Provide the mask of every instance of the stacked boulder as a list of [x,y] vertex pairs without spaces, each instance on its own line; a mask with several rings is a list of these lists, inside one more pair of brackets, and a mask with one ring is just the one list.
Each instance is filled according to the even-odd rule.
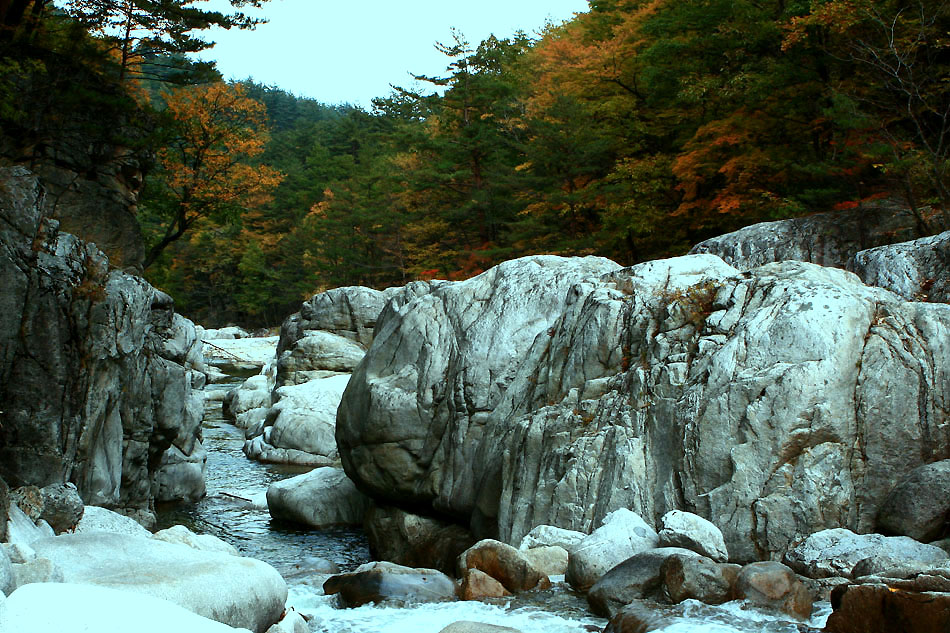
[[173,313],[171,299],[139,278],[111,268],[108,259],[94,246],[59,231],[36,177],[22,167],[0,169],[0,372],[0,406],[3,420],[0,429],[0,474],[13,486],[74,482],[85,502],[132,510],[148,522],[154,499],[195,498],[204,494],[204,455],[200,442],[201,403],[194,391],[205,382],[193,324]]

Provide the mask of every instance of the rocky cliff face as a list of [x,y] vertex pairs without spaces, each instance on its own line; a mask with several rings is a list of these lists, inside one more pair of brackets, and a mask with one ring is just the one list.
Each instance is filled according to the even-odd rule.
[[49,203],[35,176],[22,168],[0,169],[0,425],[0,474],[12,485],[74,481],[86,503],[148,510],[164,455],[173,446],[186,456],[200,449],[200,402],[191,391],[204,375],[180,363],[196,364],[194,326],[173,313],[171,300],[141,279],[110,268],[108,259],[96,247],[58,230],[58,222],[48,218]]
[[338,416],[337,439],[346,471],[361,488],[392,504],[432,509],[471,524],[477,534],[514,542],[542,523],[589,532],[611,511],[626,506],[652,522],[671,509],[689,510],[721,527],[733,561],[780,557],[793,542],[822,528],[843,526],[860,532],[871,531],[880,505],[893,485],[914,467],[950,456],[950,306],[906,301],[891,292],[866,286],[852,273],[801,262],[774,263],[741,272],[712,255],[695,255],[622,269],[601,259],[522,258],[467,281],[441,286],[381,315],[374,343],[346,389]]

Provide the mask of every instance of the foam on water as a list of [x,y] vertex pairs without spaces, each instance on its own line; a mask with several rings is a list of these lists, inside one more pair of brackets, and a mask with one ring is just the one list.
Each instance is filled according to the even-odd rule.
[[380,632],[437,633],[451,623],[466,620],[516,628],[524,633],[585,633],[602,630],[607,621],[597,618],[570,619],[535,607],[514,607],[510,604],[494,604],[472,601],[411,605],[402,607],[365,605],[357,608],[346,609],[335,607],[335,598],[313,594],[292,594],[289,601],[297,611],[309,618],[311,631],[318,633],[376,633]]

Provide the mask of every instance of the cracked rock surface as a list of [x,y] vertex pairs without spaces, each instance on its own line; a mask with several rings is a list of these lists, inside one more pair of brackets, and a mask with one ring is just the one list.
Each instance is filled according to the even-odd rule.
[[362,489],[392,504],[429,508],[471,525],[477,535],[515,544],[537,524],[588,532],[616,508],[629,508],[654,525],[669,510],[684,510],[706,518],[722,530],[732,561],[778,559],[795,541],[832,526],[871,532],[881,503],[895,483],[914,468],[950,455],[950,305],[910,302],[886,290],[865,286],[854,273],[797,261],[771,263],[741,273],[711,254],[649,262],[626,269],[597,259],[524,258],[501,265],[469,281],[444,284],[382,314],[374,342],[343,395],[336,434],[346,470]]

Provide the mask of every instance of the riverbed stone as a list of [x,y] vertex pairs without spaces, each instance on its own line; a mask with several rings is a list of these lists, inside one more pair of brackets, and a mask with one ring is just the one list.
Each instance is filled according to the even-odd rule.
[[676,618],[658,613],[655,604],[649,601],[635,600],[626,605],[611,617],[603,633],[644,633],[655,630],[660,630],[677,622]]
[[938,563],[948,559],[947,553],[935,546],[920,543],[908,537],[888,537],[878,534],[858,534],[843,528],[835,528],[815,533],[788,551],[784,558],[784,562],[797,572],[813,578],[838,576],[851,578],[854,566],[861,560],[874,556],[886,556],[891,558],[930,563]]
[[515,593],[534,589],[549,582],[545,574],[541,573],[519,550],[511,546],[492,539],[485,539],[478,542],[463,552],[458,558],[458,576],[463,577],[468,569],[478,569],[502,583],[508,591]]
[[557,575],[565,575],[569,562],[569,554],[567,550],[557,545],[551,546],[543,546],[535,547],[521,551],[524,557],[540,572],[548,576]]
[[205,496],[206,492],[205,476],[207,468],[208,454],[200,442],[195,442],[190,454],[186,454],[179,448],[173,445],[167,449],[162,456],[160,464],[155,474],[153,487],[155,500],[159,502],[166,502],[180,500],[194,502]]
[[13,563],[12,568],[14,579],[14,585],[17,587],[33,583],[59,583],[64,582],[64,575],[62,569],[52,561],[46,557],[36,556],[22,563]]
[[446,575],[434,569],[411,568],[387,562],[371,562],[360,566],[353,572],[332,576],[323,585],[325,593],[329,595],[339,594],[340,603],[346,607],[355,607],[369,603],[397,603],[395,604],[450,601],[456,599],[454,582]]
[[298,385],[334,373],[352,373],[365,354],[365,348],[355,341],[331,332],[317,330],[309,332],[302,338],[294,342],[290,348],[281,353],[277,367],[277,386]]
[[152,533],[135,520],[131,518],[108,509],[97,506],[85,506],[83,516],[77,525],[75,531],[77,533],[102,532],[122,534],[147,538],[151,537]]
[[811,613],[813,600],[809,590],[790,568],[776,561],[762,561],[745,565],[739,572],[736,580],[735,591],[736,598],[744,600],[759,607],[781,611],[800,619],[807,619]]
[[170,601],[156,597],[87,584],[42,583],[25,585],[19,588],[0,606],[0,631],[135,631],[139,633],[167,633],[171,631],[186,631],[190,633],[248,633],[247,629],[232,627],[194,613]]
[[310,628],[305,619],[296,611],[292,607],[285,612],[281,620],[269,628],[266,633],[310,633]]
[[488,598],[499,598],[512,595],[503,584],[493,577],[477,568],[469,568],[460,574],[460,581],[458,595],[461,600],[482,600]]
[[673,510],[663,515],[660,520],[658,535],[658,547],[681,547],[691,550],[718,562],[728,562],[728,554],[722,533],[713,523],[697,515],[688,512]]
[[950,460],[942,460],[916,468],[897,484],[884,501],[877,518],[877,526],[880,531],[888,534],[903,535],[925,543],[950,536]]
[[656,548],[637,553],[609,570],[596,581],[587,593],[587,599],[592,611],[598,615],[609,618],[616,614],[622,607],[637,599],[657,597],[660,592],[662,579],[661,570],[665,561],[674,555],[700,557],[694,552],[681,548]]
[[234,546],[211,534],[196,534],[183,525],[175,525],[156,532],[152,535],[154,539],[170,543],[184,545],[193,549],[201,551],[222,553],[234,556],[240,556],[239,552]]
[[626,509],[619,509],[606,516],[602,525],[571,549],[566,577],[567,582],[578,591],[586,591],[606,573],[620,563],[641,552],[656,548],[658,541],[657,533],[638,514]]
[[558,546],[563,548],[568,551],[585,538],[588,535],[583,532],[561,528],[549,525],[540,525],[531,529],[522,539],[518,549],[524,550],[544,546]]
[[57,534],[74,529],[83,515],[84,505],[75,485],[71,483],[51,484],[40,490],[43,502],[40,517],[48,523]]
[[[281,387],[274,392],[274,403],[267,412],[262,433],[266,434],[262,439],[265,444],[273,448],[304,452],[323,458],[330,464],[338,458],[335,434],[337,409],[349,379],[349,374],[340,374],[329,377],[311,380],[303,384]],[[267,448],[262,446],[262,451],[266,452]]]
[[662,598],[674,604],[690,599],[713,605],[720,604],[730,600],[741,566],[717,562],[705,556],[691,556],[675,554],[664,560],[660,570],[660,578]]
[[929,580],[894,581],[882,578],[868,577],[858,582],[837,587],[832,593],[831,600],[833,610],[824,629],[830,633],[890,633],[896,631],[912,631],[916,633],[944,633],[950,629],[950,578],[939,576],[943,580],[937,588]]
[[355,487],[353,483],[340,468],[325,467],[315,469],[307,473],[271,484],[267,491],[267,503],[270,514],[274,518],[303,524],[318,528],[323,528],[340,525],[361,525],[369,505],[369,499]]
[[9,515],[7,523],[7,537],[9,543],[29,545],[38,540],[54,536],[54,531],[42,518],[36,523],[25,514],[16,503],[11,503],[9,510]]
[[247,413],[253,410],[261,408],[268,409],[272,403],[271,393],[274,387],[275,379],[271,371],[266,372],[249,377],[239,386],[228,392],[222,405],[222,409],[226,417],[232,420],[238,426],[245,429],[248,425],[247,420]]
[[32,546],[39,557],[48,558],[62,570],[66,582],[96,585],[168,600],[196,613],[236,627],[242,627],[261,633],[278,620],[283,611],[287,596],[287,584],[270,565],[253,559],[214,552],[200,551],[181,545],[150,539],[98,532],[79,534],[67,534],[34,542]]

